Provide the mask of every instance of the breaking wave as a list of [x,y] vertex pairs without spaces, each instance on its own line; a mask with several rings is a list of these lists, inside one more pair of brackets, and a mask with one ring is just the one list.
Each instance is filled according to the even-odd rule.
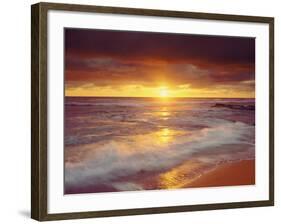
[[[249,152],[253,155],[254,143],[249,140],[254,127],[241,122],[231,122],[220,120],[212,122],[211,127],[202,129],[194,132],[187,136],[183,136],[175,137],[174,140],[166,144],[161,145],[150,135],[144,136],[140,139],[136,138],[131,138],[120,141],[113,141],[98,145],[90,145],[83,146],[85,150],[92,152],[94,147],[95,153],[90,153],[86,156],[86,159],[75,164],[66,164],[67,168],[65,171],[65,184],[69,187],[73,187],[76,185],[91,185],[97,183],[106,183],[125,176],[136,174],[140,172],[155,172],[167,170],[187,160],[193,159],[202,160],[214,163],[224,160],[243,159],[238,156],[242,155],[229,153],[227,147],[222,148],[225,152],[217,156],[209,153],[223,146],[235,144],[245,145],[249,148]],[[205,152],[210,155],[208,157],[204,156]]]

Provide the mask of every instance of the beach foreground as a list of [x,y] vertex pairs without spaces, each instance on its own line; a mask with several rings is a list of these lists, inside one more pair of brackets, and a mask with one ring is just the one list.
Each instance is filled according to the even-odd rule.
[[255,161],[253,160],[245,160],[243,161],[229,163],[217,166],[215,169],[198,178],[192,182],[186,185],[185,187],[205,187],[224,186],[247,185],[251,185],[255,184]]

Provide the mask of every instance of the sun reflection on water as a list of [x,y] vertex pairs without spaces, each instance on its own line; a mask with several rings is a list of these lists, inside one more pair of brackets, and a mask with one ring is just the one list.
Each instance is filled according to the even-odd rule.
[[169,112],[167,108],[168,107],[165,107],[161,108],[161,110],[155,113],[155,117],[156,116],[162,120],[168,120],[170,118],[171,114],[170,110]]
[[167,111],[161,111],[160,114],[160,118],[163,120],[168,120],[169,117],[171,113]]
[[162,128],[160,131],[156,132],[156,137],[157,135],[159,142],[160,140],[160,143],[164,144],[170,142],[171,142],[172,138],[173,140],[173,135],[174,135],[173,131],[168,128]]

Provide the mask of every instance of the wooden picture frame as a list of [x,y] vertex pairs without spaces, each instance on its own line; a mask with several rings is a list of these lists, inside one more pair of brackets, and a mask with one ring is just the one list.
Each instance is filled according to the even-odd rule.
[[[274,206],[274,18],[268,17],[230,15],[174,11],[168,11],[132,8],[124,8],[82,5],[47,3],[39,3],[31,6],[31,26],[32,30],[31,35],[32,44],[31,49],[31,56],[32,62],[31,67],[32,87],[31,96],[32,140],[31,187],[31,218],[41,221],[67,219],[76,219],[115,216],[133,215],[192,211],[236,208],[249,207],[270,206]],[[266,24],[269,26],[269,109],[269,172],[268,187],[269,191],[267,200],[245,201],[238,202],[220,203],[189,205],[139,208],[93,211],[57,213],[48,213],[48,121],[47,117],[48,107],[48,87],[48,68],[47,64],[48,58],[47,52],[48,46],[48,13],[50,10],[59,11],[97,13],[116,15],[125,15],[146,16],[172,18],[179,18],[198,19],[203,20]]]

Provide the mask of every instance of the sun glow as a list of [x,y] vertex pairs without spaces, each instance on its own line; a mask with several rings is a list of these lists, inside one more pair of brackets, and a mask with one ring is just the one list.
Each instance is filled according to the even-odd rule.
[[169,92],[167,88],[168,87],[161,87],[159,91],[159,96],[164,98],[169,96]]
[[235,98],[254,97],[254,91],[251,93],[239,90],[229,90],[221,88],[220,89],[200,88],[193,88],[187,85],[170,86],[164,85],[147,86],[143,85],[137,85],[133,84],[116,86],[97,86],[88,84],[88,86],[66,86],[65,93],[66,96],[83,96],[106,97],[147,97],[160,98],[164,101],[167,102],[169,98],[186,97],[219,97],[223,98],[228,97]]

